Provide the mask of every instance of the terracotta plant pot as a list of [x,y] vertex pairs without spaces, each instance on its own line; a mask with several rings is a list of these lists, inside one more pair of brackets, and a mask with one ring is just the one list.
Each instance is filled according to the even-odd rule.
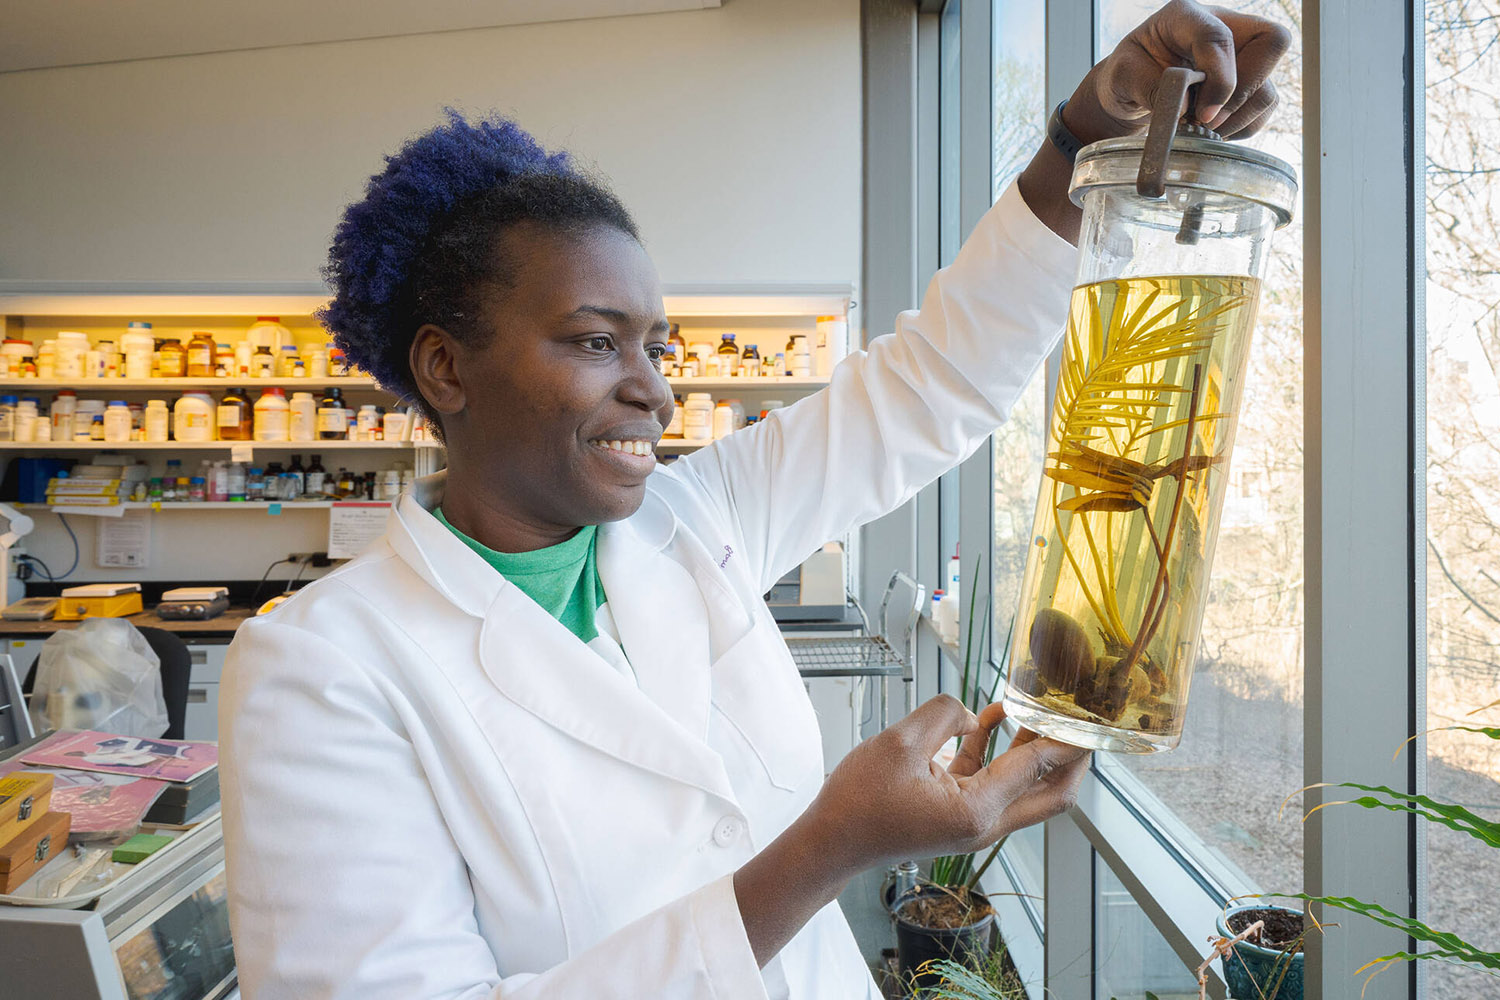
[[894,905],[899,962],[902,978],[920,988],[937,986],[941,977],[931,972],[921,970],[925,962],[947,959],[973,965],[990,953],[995,925],[995,913],[982,896],[971,895],[972,906],[983,911],[983,915],[961,926],[948,928],[924,926],[909,919],[906,913],[907,904],[922,900],[937,900],[959,890],[946,890],[930,885],[923,885],[903,895]]
[[[1223,960],[1226,981],[1231,996],[1239,1000],[1304,1000],[1304,957],[1299,944],[1296,952],[1292,953],[1276,948],[1264,947],[1247,940],[1233,944],[1233,953]],[[1254,912],[1251,923],[1264,911],[1289,915],[1299,928],[1303,922],[1302,911],[1283,907],[1254,904],[1228,908],[1218,919],[1218,933],[1227,938],[1232,938],[1247,926],[1245,919],[1237,916]]]

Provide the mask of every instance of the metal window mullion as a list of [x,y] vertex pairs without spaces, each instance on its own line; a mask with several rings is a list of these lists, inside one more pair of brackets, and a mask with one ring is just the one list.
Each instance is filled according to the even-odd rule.
[[[902,4],[872,3],[861,5],[864,132],[863,185],[863,300],[860,306],[866,340],[893,331],[897,314],[919,301],[917,138],[916,76],[917,72],[917,7]],[[860,594],[865,608],[877,608],[892,570],[912,571],[916,564],[915,505],[909,504],[859,530]]]
[[[1094,925],[1093,849],[1081,828],[1067,815],[1046,822],[1044,848],[1046,969],[1050,1000],[1093,1000]],[[1094,64],[1095,52],[1096,0],[1045,0],[1045,92],[1048,111],[1070,95]],[[1050,407],[1061,348],[1046,362],[1047,398]]]
[[[1305,128],[1305,482],[1306,642],[1305,782],[1354,781],[1418,792],[1420,746],[1394,760],[1392,754],[1419,726],[1417,602],[1424,563],[1415,557],[1414,539],[1423,464],[1414,427],[1423,344],[1415,306],[1413,101],[1413,12],[1410,0],[1367,0],[1359,4],[1309,0],[1304,18]],[[1304,825],[1305,890],[1314,895],[1351,895],[1415,917],[1419,843],[1413,818],[1348,806],[1319,810]],[[1370,959],[1410,947],[1407,936],[1337,910],[1320,914],[1341,926],[1307,940],[1307,996],[1342,1000],[1408,1000],[1416,994],[1414,968],[1369,980],[1352,972]],[[1346,797],[1339,788],[1308,791],[1305,808]]]
[[[961,237],[965,239],[993,202],[993,0],[965,0],[960,10],[960,149],[959,220]],[[985,597],[990,592],[993,550],[993,446],[986,444],[960,466],[958,479],[960,498],[960,551],[963,558],[963,576],[960,587],[960,642],[972,633],[977,639],[990,613]],[[972,605],[981,622],[970,623],[970,595],[964,591],[972,586],[976,557],[984,568],[980,575],[980,601]],[[974,650],[974,662],[987,662],[992,638],[985,629],[986,641]]]

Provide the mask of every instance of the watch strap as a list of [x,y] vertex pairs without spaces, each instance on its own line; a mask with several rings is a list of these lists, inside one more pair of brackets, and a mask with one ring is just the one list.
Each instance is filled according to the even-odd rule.
[[1062,113],[1067,103],[1067,99],[1059,103],[1050,116],[1047,127],[1047,136],[1054,146],[1072,163],[1076,162],[1077,155],[1084,145],[1065,125],[1062,118]]

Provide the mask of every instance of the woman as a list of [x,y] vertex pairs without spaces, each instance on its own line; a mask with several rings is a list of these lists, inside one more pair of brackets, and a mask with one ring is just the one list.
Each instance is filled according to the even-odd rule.
[[[330,255],[335,297],[323,318],[350,357],[423,410],[448,445],[448,467],[398,504],[386,536],[368,552],[238,633],[226,670],[221,718],[225,825],[236,949],[246,998],[878,997],[834,898],[855,872],[895,859],[975,849],[1066,808],[1087,761],[1082,751],[1024,735],[985,769],[976,757],[1002,712],[993,705],[976,718],[952,698],[938,697],[851,753],[824,784],[817,722],[761,594],[825,541],[892,509],[972,451],[999,423],[1060,330],[1072,282],[1078,213],[1066,198],[1069,158],[1048,143],[898,330],[842,363],[826,390],[664,469],[650,456],[673,402],[657,366],[668,332],[656,273],[620,203],[510,124],[454,121],[407,144],[344,217]],[[1177,0],[1144,24],[1081,84],[1064,122],[1083,142],[1138,129],[1162,68],[1187,61],[1206,71],[1200,115],[1228,134],[1252,132],[1275,101],[1267,76],[1288,39],[1270,23]],[[930,765],[935,751],[957,734],[969,749],[946,774]]]

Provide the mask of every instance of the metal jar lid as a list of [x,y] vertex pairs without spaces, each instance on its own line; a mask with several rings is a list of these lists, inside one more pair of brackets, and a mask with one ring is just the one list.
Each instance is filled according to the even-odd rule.
[[1081,206],[1088,191],[1103,187],[1134,187],[1143,199],[1160,199],[1168,188],[1197,191],[1263,204],[1276,215],[1278,229],[1290,223],[1297,190],[1296,174],[1291,165],[1273,155],[1220,139],[1217,134],[1199,125],[1179,124],[1177,114],[1187,87],[1203,74],[1169,70],[1164,78],[1148,134],[1103,140],[1086,146],[1078,154],[1069,190],[1071,201]]

